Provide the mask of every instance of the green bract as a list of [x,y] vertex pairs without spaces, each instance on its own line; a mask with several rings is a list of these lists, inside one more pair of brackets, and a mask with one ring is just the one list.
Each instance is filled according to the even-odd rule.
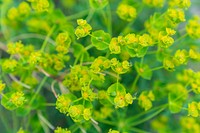
[[111,38],[109,34],[104,32],[105,31],[99,30],[98,31],[92,32],[92,34],[91,41],[94,46],[99,50],[103,50],[107,49],[110,42]]
[[200,17],[195,15],[198,11],[198,0],[84,0],[0,0],[0,103],[0,132],[5,133],[79,133],[143,133],[151,132],[154,133],[199,133],[200,129],[200,123],[199,119],[200,113],[200,71],[199,67],[200,59],[200,47],[199,43],[200,33]]

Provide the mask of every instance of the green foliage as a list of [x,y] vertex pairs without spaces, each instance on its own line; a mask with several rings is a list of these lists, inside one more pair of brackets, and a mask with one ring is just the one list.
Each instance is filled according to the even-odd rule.
[[194,8],[196,4],[189,0],[92,0],[76,0],[72,1],[68,0],[20,0],[16,1],[8,0],[0,1],[0,89],[0,126],[1,132],[10,133],[38,133],[42,132],[49,133],[76,133],[83,132],[102,133],[106,132],[111,133],[133,133],[156,132],[160,133],[171,132],[176,132],[195,133],[200,131],[200,123],[199,119],[200,113],[200,72],[199,68],[200,56],[199,37],[200,39],[200,17],[195,15],[190,9]]

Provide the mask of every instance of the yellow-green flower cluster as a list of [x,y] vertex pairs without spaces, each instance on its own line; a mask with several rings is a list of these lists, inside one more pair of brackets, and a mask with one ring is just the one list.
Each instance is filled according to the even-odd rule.
[[169,0],[168,3],[170,7],[177,7],[182,8],[186,8],[186,9],[190,7],[191,3],[191,1],[189,0]]
[[200,102],[194,102],[194,101],[188,104],[188,115],[193,117],[197,117],[200,116]]
[[90,34],[90,32],[92,29],[92,27],[88,24],[86,20],[80,19],[78,19],[77,22],[78,26],[75,30],[75,35],[76,35],[78,39],[86,36]]
[[197,119],[190,117],[182,117],[180,121],[180,124],[182,128],[182,132],[189,133],[196,133],[200,131],[200,125]]
[[129,62],[125,60],[126,61],[120,62],[116,59],[118,58],[113,58],[109,61],[111,62],[111,66],[112,70],[118,74],[123,74],[127,72],[130,68],[132,66]]
[[66,128],[57,127],[54,131],[54,133],[71,133],[71,131]]
[[71,118],[76,122],[81,122],[85,120],[90,120],[91,118],[92,113],[90,108],[86,108],[81,104],[77,104],[79,105],[74,105],[70,106],[68,116],[69,114]]
[[20,107],[21,106],[25,103],[26,99],[25,100],[24,93],[22,92],[16,92],[12,94],[10,99],[11,101],[16,107]]
[[152,106],[152,101],[156,100],[155,99],[155,97],[152,91],[143,91],[140,95],[138,99],[138,104],[143,108],[144,108],[145,111],[149,110]]
[[175,53],[173,57],[168,57],[164,58],[163,63],[163,65],[165,69],[170,71],[174,71],[176,66],[181,66],[179,65],[187,64],[188,59],[189,55],[188,57],[188,53],[187,51],[183,49],[183,50],[178,49]]
[[159,33],[158,40],[158,42],[159,40],[158,45],[163,48],[167,48],[173,44],[174,42],[174,40],[171,36],[175,34],[176,32],[176,31],[170,28],[166,28],[166,31],[160,31]]
[[28,58],[28,63],[32,64],[30,65],[35,65],[41,63],[42,61],[42,52],[40,51],[35,51],[31,53],[29,59]]
[[165,2],[165,0],[143,0],[142,2],[147,5],[153,7],[163,7],[163,6]]
[[58,97],[56,103],[56,109],[57,109],[62,113],[66,114],[68,112],[69,108],[73,101],[74,100],[77,98],[71,94],[63,94],[59,96]]
[[142,56],[147,52],[145,52],[149,46],[153,46],[153,41],[151,37],[147,34],[140,35],[136,35],[133,33],[129,34],[127,34],[127,35],[123,37],[124,36],[119,36],[116,38],[117,37],[112,38],[110,43],[109,48],[111,52],[111,54],[120,54],[124,48],[126,49],[131,57],[135,57],[136,56],[138,57]]
[[12,72],[17,68],[18,62],[14,59],[7,59],[3,61],[2,66],[2,70],[6,72]]
[[17,6],[19,7],[12,7],[12,8],[8,10],[8,14],[7,15],[10,20],[15,20],[20,19],[24,17],[29,15],[31,10],[31,9],[28,3],[26,2],[22,2]]
[[100,56],[95,59],[90,67],[92,71],[92,72],[97,73],[102,72],[100,71],[105,70],[109,68],[110,68],[111,65],[110,60],[105,57],[101,56]]
[[129,22],[134,20],[136,18],[137,14],[137,13],[136,9],[132,6],[127,4],[122,3],[118,5],[117,9],[116,13],[117,11],[117,14],[121,19]]
[[0,95],[2,93],[6,86],[3,82],[2,84],[2,80],[0,80]]
[[119,83],[114,83],[116,84],[112,84],[109,88],[108,87],[107,94],[110,100],[114,104],[116,108],[122,108],[126,106],[128,106],[128,104],[132,104],[133,100],[134,99],[130,93],[126,93],[126,90],[123,85]]
[[90,101],[94,101],[95,97],[96,99],[96,94],[94,93],[90,87],[86,86],[84,87],[82,87],[81,92],[83,99]]
[[171,8],[173,9],[168,9],[166,13],[169,19],[174,22],[177,23],[183,22],[187,20],[185,20],[185,15],[183,10],[181,9],[175,9]]
[[13,43],[12,42],[8,43],[7,46],[7,52],[12,55],[17,54],[21,54],[24,50],[24,43],[23,45],[21,41]]
[[48,0],[27,0],[32,3],[31,4],[31,5],[33,9],[37,12],[44,12],[49,11],[50,4]]
[[88,67],[84,66],[76,65],[75,67],[74,65],[71,69],[70,73],[66,75],[65,80],[64,78],[63,84],[67,87],[72,91],[80,91],[82,87],[83,86],[87,86],[90,82],[92,78],[92,74],[91,73],[88,69]]
[[68,53],[71,42],[71,39],[68,33],[69,32],[62,32],[64,33],[59,33],[56,39],[56,50],[60,53],[64,54]]
[[186,26],[186,30],[188,35],[193,38],[197,39],[200,38],[200,18],[197,16],[194,17],[190,20],[189,21],[187,25]]

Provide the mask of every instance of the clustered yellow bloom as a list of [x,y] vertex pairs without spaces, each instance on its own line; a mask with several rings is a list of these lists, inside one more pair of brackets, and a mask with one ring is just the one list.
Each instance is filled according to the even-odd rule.
[[31,9],[28,3],[26,2],[22,2],[17,6],[19,7],[13,7],[8,10],[8,14],[7,15],[10,20],[14,20],[22,18],[29,15],[31,10]]
[[22,92],[17,92],[12,94],[10,99],[13,104],[18,107],[22,106],[25,102],[26,100],[24,96],[24,93]]
[[66,128],[57,127],[54,131],[54,133],[71,133],[71,131]]
[[110,42],[109,47],[111,54],[118,54],[122,53],[124,48],[128,51],[128,54],[132,57],[136,57],[134,56],[140,57],[144,55],[145,55],[146,51],[149,46],[153,46],[154,43],[153,40],[150,35],[146,34],[138,35],[136,35],[133,33],[129,34],[125,35],[127,36],[123,36],[113,37]]
[[199,103],[192,101],[194,102],[189,103],[188,106],[188,115],[191,116],[196,117],[200,116],[200,102],[197,102]]
[[116,59],[118,58],[113,58],[110,60],[111,64],[111,69],[118,74],[124,74],[125,73],[130,69],[131,65],[128,61],[125,60],[125,61],[120,62]]
[[50,5],[48,0],[29,0],[27,1],[31,2],[32,7],[35,11],[40,12],[44,12],[49,10]]
[[78,19],[77,22],[78,26],[75,30],[75,33],[78,39],[86,36],[90,34],[90,32],[92,29],[92,27],[88,24],[86,20],[80,19]]
[[24,43],[23,45],[21,41],[18,42],[14,43],[11,42],[7,44],[8,49],[7,50],[8,53],[12,55],[17,54],[21,54],[24,50]]
[[197,39],[200,38],[200,17],[196,16],[194,17],[190,20],[189,21],[187,25],[186,26],[186,30],[188,35],[193,38]]
[[170,7],[177,7],[182,8],[186,8],[186,9],[190,7],[191,3],[190,0],[169,0],[169,2],[168,2]]
[[182,128],[182,131],[186,133],[195,133],[200,131],[200,126],[198,120],[191,117],[182,117],[180,120],[180,124]]
[[62,32],[64,33],[59,33],[56,39],[56,50],[60,53],[64,54],[68,53],[71,42],[71,39],[68,33],[69,32]]
[[138,103],[141,107],[145,109],[145,111],[149,110],[152,106],[152,101],[156,100],[155,99],[155,97],[152,91],[146,92],[148,91],[143,91],[140,95],[138,99]]
[[143,0],[142,2],[147,5],[149,6],[156,7],[162,7],[164,4],[165,0]]
[[129,22],[134,20],[135,19],[137,15],[137,11],[136,10],[133,6],[121,3],[121,5],[120,3],[117,9],[117,13],[119,17],[123,20],[129,21]]
[[12,72],[17,68],[18,62],[14,59],[7,59],[3,61],[2,65],[2,69],[7,72]]
[[111,62],[110,64],[110,60],[105,57],[101,56],[99,56],[99,57],[95,59],[90,67],[92,71],[92,72],[97,73],[102,72],[100,71],[105,70],[109,68],[110,68]]

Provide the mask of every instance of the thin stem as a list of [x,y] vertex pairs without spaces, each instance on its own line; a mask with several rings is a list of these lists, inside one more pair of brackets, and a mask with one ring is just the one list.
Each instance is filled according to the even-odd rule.
[[133,127],[131,127],[129,130],[133,132],[140,133],[151,133],[146,131]]
[[86,47],[85,48],[86,52],[87,51],[95,46],[91,44]]
[[82,18],[89,13],[90,10],[88,9],[80,12],[66,17],[67,20],[72,20],[80,18]]
[[37,111],[37,112],[39,119],[51,129],[54,130],[56,128],[42,115],[41,111]]
[[47,103],[43,104],[43,106],[55,106],[57,104],[53,103]]
[[132,93],[136,91],[137,89],[136,90],[136,85],[139,79],[140,75],[138,73],[132,85],[131,84],[131,88],[130,93]]
[[108,31],[108,32],[112,37],[112,16],[111,11],[110,4],[108,4],[107,8],[107,12],[108,18],[107,17],[108,22],[107,25]]
[[131,126],[135,126],[145,122],[146,121],[150,120],[152,118],[162,112],[167,106],[164,106],[164,107],[153,113],[154,114],[149,115],[143,119],[138,120],[135,122],[131,123]]
[[24,33],[26,34],[21,34],[12,38],[11,37],[11,41],[15,42],[16,41],[26,39],[34,38],[43,40],[47,39],[47,41],[52,44],[55,45],[56,45],[55,41],[49,37],[47,38],[45,38],[47,37],[41,34],[31,33]]
[[103,120],[98,120],[99,122],[110,125],[115,126],[116,126],[116,123],[115,123],[111,121],[105,120],[101,119]]
[[17,130],[17,125],[18,121],[17,123],[17,118],[14,111],[13,113],[12,111],[12,116],[13,128],[13,132],[16,132]]
[[88,22],[91,20],[94,14],[95,10],[91,8],[87,17],[86,20]]
[[54,88],[54,86],[56,82],[56,80],[54,80],[51,85],[51,89],[53,93],[56,98],[58,97],[56,92]]
[[55,29],[56,27],[56,25],[54,24],[47,35],[44,41],[40,50],[43,51],[44,51],[45,48],[47,44],[49,38]]
[[168,104],[163,104],[165,105],[161,105],[153,108],[147,111],[145,111],[134,116],[127,119],[127,122],[130,123],[133,121],[135,121],[141,117],[149,113],[157,110],[163,108],[167,107]]
[[0,107],[0,117],[1,121],[5,128],[7,132],[12,132],[10,131],[11,127],[10,129],[9,124],[7,120],[9,119],[5,117],[7,116],[3,114],[2,107]]
[[164,66],[160,66],[158,67],[152,68],[151,71],[159,70],[160,69],[164,68]]
[[49,77],[45,76],[39,85],[35,93],[30,101],[30,106],[32,104],[38,94],[42,88],[44,84],[48,78]]
[[16,78],[16,77],[11,74],[9,74],[9,77],[18,84],[28,89],[32,88],[28,85],[24,83],[23,83]]

